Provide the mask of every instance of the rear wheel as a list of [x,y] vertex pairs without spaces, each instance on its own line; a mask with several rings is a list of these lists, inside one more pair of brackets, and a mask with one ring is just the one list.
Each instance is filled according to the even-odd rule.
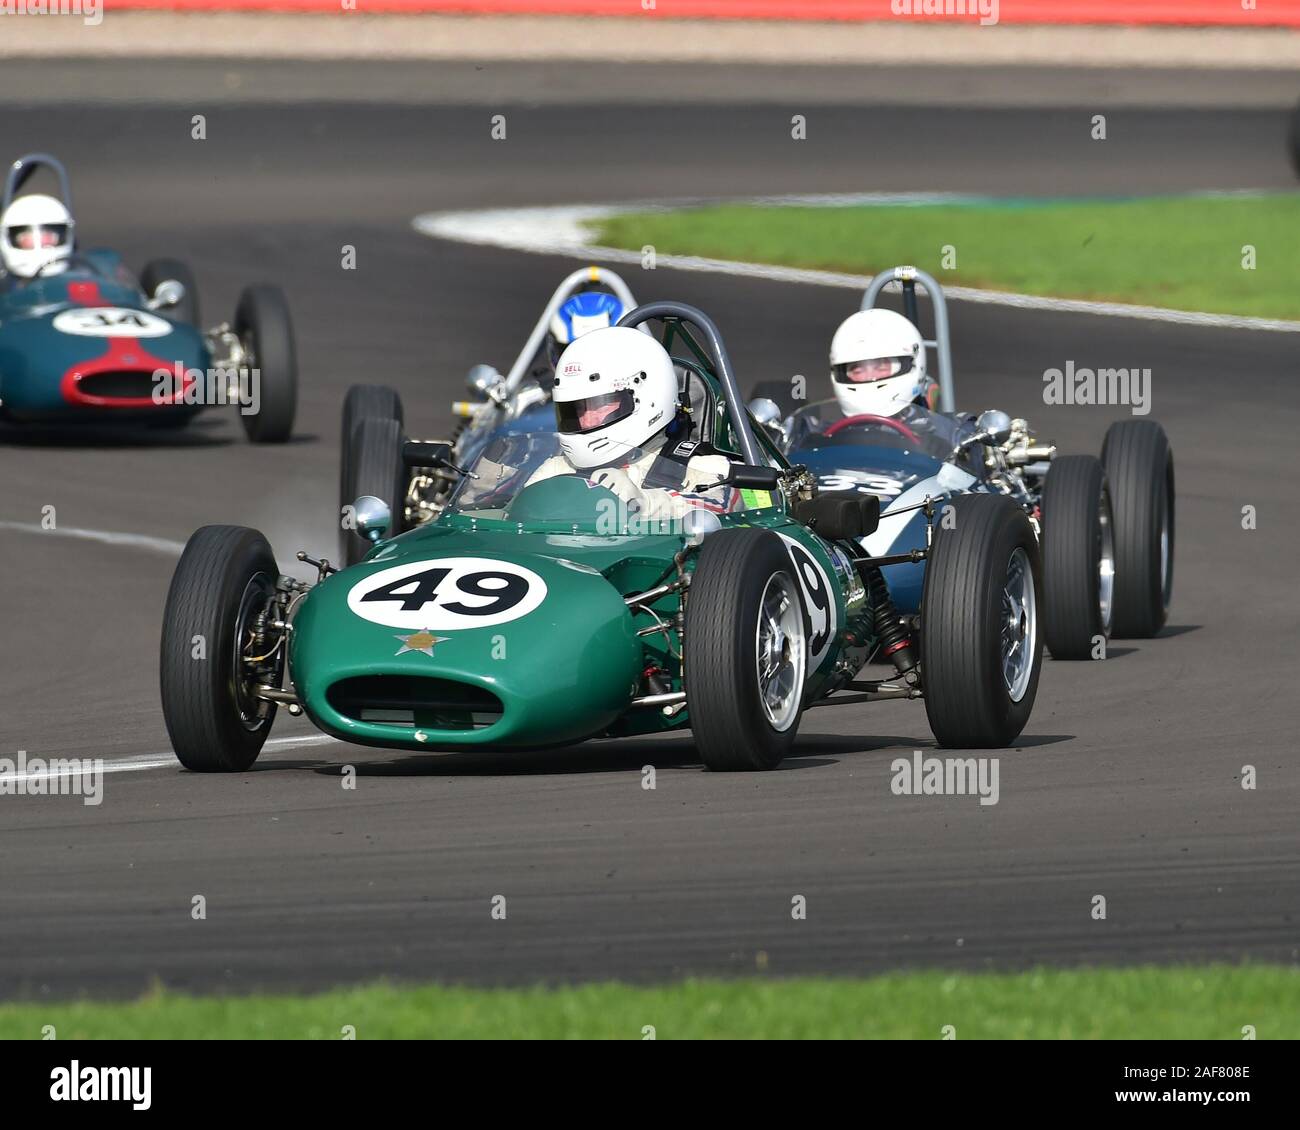
[[704,541],[688,594],[683,656],[688,708],[697,748],[706,767],[715,771],[764,770],[776,767],[792,748],[801,712],[807,660],[806,616],[792,564],[780,538],[770,531],[743,528],[716,532]]
[[245,353],[245,366],[259,372],[257,412],[240,416],[249,439],[256,443],[282,443],[290,437],[296,412],[297,392],[297,369],[295,339],[288,305],[282,292],[274,286],[258,285],[244,289],[237,306],[234,327]]
[[[353,439],[356,427],[360,420],[368,418],[395,419],[400,427],[404,424],[404,413],[401,398],[397,391],[387,386],[373,385],[353,385],[348,388],[343,407],[340,452],[339,514],[343,515],[358,496],[353,479]],[[341,527],[340,543],[342,558],[346,561],[349,530]]]
[[[402,457],[403,436],[397,420],[372,417],[360,420],[354,429],[352,443],[352,468],[355,493],[348,505],[358,497],[369,494],[388,504],[392,517],[387,536],[395,536],[402,532],[408,476]],[[369,551],[372,545],[345,521],[342,531],[344,560],[347,565],[357,564]]]
[[1092,455],[1063,456],[1052,463],[1042,491],[1042,546],[1044,593],[1043,624],[1045,642],[1055,660],[1086,659],[1093,655],[1097,639],[1104,641],[1110,634],[1114,583],[1114,545],[1110,495],[1104,468]]
[[180,302],[174,306],[161,309],[156,312],[174,321],[198,327],[200,320],[199,294],[196,281],[188,265],[176,259],[158,259],[149,262],[141,273],[140,280],[141,290],[152,299],[159,283],[168,280],[179,282],[184,288],[185,293]]
[[1042,640],[1037,608],[1041,569],[1037,541],[1028,517],[1017,505],[999,495],[973,494],[952,498],[936,526],[925,577],[921,611],[922,680],[928,719],[939,745],[954,748],[994,748],[1006,746],[1020,734],[1032,711],[1041,665]]
[[176,568],[165,605],[160,660],[160,685],[164,719],[175,753],[185,768],[205,772],[240,772],[250,767],[260,752],[274,720],[275,705],[253,697],[258,671],[245,661],[259,615],[266,611],[280,576],[271,548],[259,531],[236,526],[205,526],[193,533]]
[[1114,636],[1146,639],[1157,634],[1165,623],[1172,592],[1174,545],[1175,489],[1172,451],[1162,427],[1154,421],[1131,420],[1114,423],[1107,431],[1101,456],[1110,486],[1114,521],[1115,567]]

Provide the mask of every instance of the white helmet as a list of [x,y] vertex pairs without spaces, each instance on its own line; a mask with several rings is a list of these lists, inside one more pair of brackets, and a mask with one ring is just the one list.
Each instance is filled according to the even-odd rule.
[[891,417],[918,399],[928,402],[935,383],[927,376],[925,347],[920,332],[907,317],[886,309],[870,309],[854,313],[840,325],[833,338],[830,351],[831,374],[837,399],[845,415],[870,414]]
[[0,255],[8,272],[23,278],[31,278],[50,264],[63,262],[70,257],[74,242],[74,221],[64,204],[52,197],[40,194],[31,194],[16,199],[0,218]]
[[635,328],[614,326],[587,333],[565,349],[557,364],[553,395],[560,447],[572,467],[585,470],[625,460],[638,448],[645,448],[673,422],[678,408],[678,384],[674,366],[666,350],[651,336]]

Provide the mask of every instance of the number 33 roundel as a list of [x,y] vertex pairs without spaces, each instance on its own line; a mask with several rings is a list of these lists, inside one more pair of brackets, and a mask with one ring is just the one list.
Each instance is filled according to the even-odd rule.
[[537,608],[544,600],[548,589],[539,575],[514,563],[490,559],[462,557],[412,562],[382,570],[357,583],[348,594],[348,606],[354,614],[377,624],[416,630],[450,630],[492,626],[522,617]]

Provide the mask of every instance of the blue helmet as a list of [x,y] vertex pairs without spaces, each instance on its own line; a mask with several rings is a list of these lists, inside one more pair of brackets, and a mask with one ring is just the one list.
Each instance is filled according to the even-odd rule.
[[615,325],[624,313],[623,305],[613,294],[601,291],[588,291],[573,295],[562,304],[551,320],[550,329],[552,339],[562,348],[590,331]]

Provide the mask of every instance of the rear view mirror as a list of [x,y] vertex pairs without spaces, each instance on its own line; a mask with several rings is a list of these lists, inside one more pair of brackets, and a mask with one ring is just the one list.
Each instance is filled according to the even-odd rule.
[[879,500],[876,496],[852,491],[824,492],[809,500],[798,503],[794,511],[795,519],[823,538],[834,541],[852,541],[873,534],[879,525]]
[[353,504],[357,532],[365,539],[373,544],[382,539],[391,527],[392,519],[390,507],[386,502],[376,496],[362,495],[357,498]]
[[466,382],[471,393],[480,398],[485,399],[492,397],[495,390],[504,382],[505,378],[493,366],[483,363],[472,366],[467,375]]
[[756,422],[765,427],[779,425],[782,419],[781,410],[774,400],[764,397],[759,397],[749,401],[748,408]]
[[733,464],[726,480],[728,484],[741,489],[764,490],[771,490],[777,487],[780,477],[778,469],[772,467],[741,464]]
[[408,440],[402,446],[402,461],[407,468],[430,467],[446,466],[451,452],[451,445],[443,442]]
[[980,433],[987,437],[989,441],[995,444],[1004,443],[1010,436],[1012,429],[1012,420],[1008,414],[999,410],[987,410],[980,414],[976,421],[976,426]]
[[185,298],[186,292],[185,286],[177,280],[166,279],[159,282],[156,287],[153,295],[146,304],[150,310],[155,310],[175,307]]
[[783,444],[789,439],[781,408],[774,400],[764,397],[756,397],[749,402],[747,407],[755,422],[774,439]]

